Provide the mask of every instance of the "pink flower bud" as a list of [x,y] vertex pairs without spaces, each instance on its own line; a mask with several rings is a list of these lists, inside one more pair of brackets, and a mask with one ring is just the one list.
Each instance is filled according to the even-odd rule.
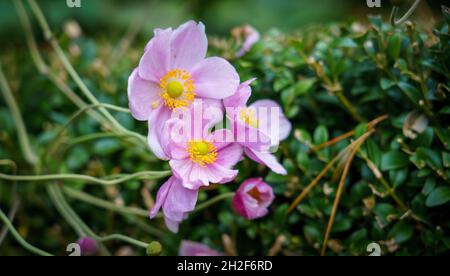
[[94,255],[97,251],[98,250],[98,246],[97,242],[93,239],[89,237],[81,237],[77,242],[77,243],[80,247],[81,251],[81,254],[84,256]]
[[263,217],[268,213],[268,208],[271,204],[274,199],[273,191],[271,186],[264,182],[263,182],[262,178],[253,178],[247,180],[241,184],[234,197],[232,203],[234,210],[240,215],[246,218],[251,220]]

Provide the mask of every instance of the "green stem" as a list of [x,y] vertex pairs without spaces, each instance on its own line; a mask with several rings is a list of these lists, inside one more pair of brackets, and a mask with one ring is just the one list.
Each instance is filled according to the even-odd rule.
[[[30,53],[33,61],[36,67],[40,73],[46,77],[69,99],[77,106],[81,109],[87,105],[66,83],[59,78],[53,73],[45,62],[40,53],[37,46],[29,19],[26,12],[21,0],[14,0],[19,19],[25,32],[25,36]],[[90,110],[88,112],[90,116],[103,125],[108,129],[112,129],[108,122],[99,114],[96,111]]]
[[144,217],[148,217],[149,213],[148,211],[140,208],[120,206],[110,202],[90,195],[81,191],[68,187],[64,187],[63,190],[64,193],[71,197],[99,207],[123,214],[127,214],[139,216]]
[[145,250],[148,246],[148,243],[141,241],[138,240],[125,235],[119,234],[112,234],[107,236],[101,237],[97,235],[93,236],[92,238],[96,239],[98,241],[104,242],[113,240],[117,240],[125,242],[135,246],[144,248]]
[[29,164],[33,165],[38,163],[39,160],[32,150],[31,147],[26,129],[23,119],[20,113],[20,110],[13,96],[7,81],[3,73],[2,67],[0,62],[0,87],[7,104],[11,111],[12,116],[15,124],[17,128],[18,137],[19,139],[19,143],[25,158]]
[[[61,136],[65,129],[67,129],[70,124],[76,119],[84,113],[95,108],[102,108],[109,109],[120,112],[128,113],[131,111],[128,109],[113,105],[104,103],[99,103],[97,104],[89,105],[82,108],[76,111],[69,119],[61,128],[57,136],[56,135],[57,138]],[[131,131],[124,129],[123,133],[126,135],[132,136],[146,144],[146,138],[139,134],[132,131]]]
[[105,138],[113,138],[111,137],[123,138],[127,136],[124,134],[118,134],[111,132],[101,132],[99,133],[95,133],[89,134],[79,137],[75,138],[71,140],[67,141],[68,147],[87,142],[94,140]]
[[223,200],[233,197],[235,194],[234,192],[230,192],[230,193],[221,194],[203,203],[198,205],[194,210],[193,212],[199,212]]
[[40,249],[30,244],[20,236],[20,235],[6,216],[0,208],[0,218],[2,221],[10,231],[16,240],[19,244],[32,253],[42,256],[52,256],[51,254]]
[[63,206],[66,212],[70,215],[73,220],[77,222],[83,227],[85,232],[87,236],[91,237],[100,242],[104,242],[114,240],[118,240],[126,242],[130,244],[145,248],[147,247],[147,243],[140,241],[122,234],[113,234],[102,237],[98,235],[94,232],[86,225],[84,223],[81,219],[71,207],[65,199],[59,186],[54,184],[55,185],[49,186],[54,189],[54,193],[58,196],[60,202]]
[[356,109],[347,98],[342,91],[339,91],[335,93],[338,98],[343,105],[353,118],[360,123],[366,121],[359,114]]
[[[146,210],[140,208],[132,207],[120,206],[103,199],[98,198],[78,190],[68,187],[63,187],[63,192],[70,197],[93,205],[102,208],[125,215],[129,215],[141,217],[148,218],[149,212]],[[145,226],[141,225],[146,231],[155,236],[160,237],[164,236],[164,232],[161,231],[146,224]],[[140,221],[137,219],[135,219],[136,224],[140,224]],[[134,218],[130,216],[130,218]]]
[[31,181],[35,182],[40,181],[65,180],[82,181],[87,183],[85,184],[96,184],[108,186],[109,185],[116,185],[134,179],[157,179],[166,177],[170,175],[170,171],[144,171],[141,172],[125,175],[119,178],[111,180],[106,180],[86,175],[70,174],[64,174],[42,175],[23,175],[19,176],[3,174],[0,173],[0,179],[12,181]]
[[[31,9],[36,17],[39,24],[44,33],[45,38],[47,39],[54,50],[55,50],[56,54],[69,74],[85,96],[89,99],[92,104],[99,104],[98,100],[88,88],[83,81],[74,68],[71,64],[66,55],[60,46],[54,38],[52,32],[42,11],[38,5],[35,0],[28,0]],[[125,130],[108,111],[104,108],[100,108],[100,112],[118,129],[122,131]]]
[[84,236],[88,236],[85,230],[74,217],[70,214],[62,203],[60,198],[56,192],[55,189],[55,184],[52,184],[47,186],[47,191],[56,208],[74,230],[80,237]]
[[[96,235],[90,227],[84,223],[84,222],[78,215],[70,206],[67,202],[62,193],[60,188],[58,184],[53,184],[48,187],[52,190],[56,204],[58,204],[61,209],[61,214],[67,218],[65,219],[73,224],[77,224],[77,227],[81,228],[81,235],[79,236],[84,236],[95,237]],[[106,247],[102,244],[100,244],[100,249],[104,254],[109,255],[111,254]]]
[[398,6],[394,6],[391,13],[390,18],[391,25],[395,27],[404,23],[408,20],[417,8],[420,3],[421,0],[416,0],[407,12],[399,19],[398,20],[396,19],[399,8]]

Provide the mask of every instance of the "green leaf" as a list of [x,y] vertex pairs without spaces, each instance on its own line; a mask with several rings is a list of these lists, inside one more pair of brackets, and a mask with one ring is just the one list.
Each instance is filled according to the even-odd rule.
[[413,237],[414,231],[413,227],[405,222],[406,221],[401,221],[394,225],[394,226],[391,230],[388,235],[390,238],[394,238],[397,243],[399,244],[407,241]]
[[420,91],[415,87],[408,83],[404,82],[399,82],[398,85],[399,88],[406,94],[409,99],[417,105],[419,105],[419,101],[423,99],[422,98]]
[[309,170],[309,163],[310,163],[308,154],[307,153],[303,151],[299,151],[296,157],[297,162],[299,166],[302,170],[307,171]]
[[311,135],[307,130],[303,129],[299,129],[295,131],[295,135],[296,139],[303,143],[307,145],[311,145],[312,143],[312,139]]
[[67,161],[67,166],[72,170],[77,170],[81,168],[89,159],[89,155],[86,150],[81,147],[75,147],[67,158],[66,163]]
[[416,155],[418,159],[424,161],[431,167],[435,169],[439,170],[443,169],[443,166],[440,152],[436,150],[434,150],[427,148],[421,147],[416,150]]
[[396,83],[388,79],[384,78],[383,77],[380,81],[380,85],[383,90],[387,90],[392,87],[396,85]]
[[408,160],[407,155],[399,151],[394,150],[384,154],[382,157],[381,164],[381,170],[386,171],[395,169],[399,169],[407,166],[408,164]]
[[393,58],[395,61],[399,57],[401,49],[402,38],[401,34],[397,33],[395,33],[395,34],[389,37],[388,44],[388,52],[392,59]]
[[310,91],[313,86],[317,80],[316,78],[306,78],[297,82],[294,86],[294,90],[296,95],[299,96],[303,95]]
[[425,182],[424,189],[423,187],[422,193],[425,195],[429,195],[434,189],[436,185],[436,178],[434,177],[428,177],[426,181]]
[[117,140],[111,139],[104,139],[99,141],[94,144],[94,152],[99,155],[103,156],[107,156],[115,152],[120,149],[120,144]]
[[360,137],[366,133],[368,129],[367,123],[360,123],[355,129],[355,138],[359,138]]
[[450,168],[450,153],[446,152],[442,152],[442,159],[444,164],[443,164],[445,168]]
[[450,187],[439,187],[431,192],[428,196],[425,203],[427,207],[433,207],[437,206],[442,205],[450,201]]
[[274,214],[274,220],[275,224],[281,227],[284,225],[285,225],[288,213],[288,208],[289,208],[288,204],[283,204],[277,208]]
[[340,218],[336,218],[335,222],[333,225],[332,232],[336,233],[341,232],[343,232],[349,230],[352,226],[352,222],[349,218],[341,217]]
[[357,48],[358,46],[353,39],[349,38],[343,38],[338,41],[338,47],[349,48]]
[[313,137],[314,137],[314,144],[319,145],[328,141],[329,139],[329,133],[327,128],[326,127],[326,126],[321,125],[315,129]]
[[378,167],[380,166],[381,161],[382,157],[382,153],[377,143],[376,144],[372,138],[369,138],[366,142],[365,144],[367,149],[367,153],[370,160]]
[[289,109],[292,104],[294,101],[296,97],[294,89],[292,87],[288,87],[290,88],[283,90],[283,92],[281,94],[281,100],[283,104],[286,109]]
[[274,82],[274,90],[277,92],[281,91],[283,89],[289,85],[290,85],[293,83],[294,79],[291,72],[287,70],[285,70],[278,74],[276,79]]

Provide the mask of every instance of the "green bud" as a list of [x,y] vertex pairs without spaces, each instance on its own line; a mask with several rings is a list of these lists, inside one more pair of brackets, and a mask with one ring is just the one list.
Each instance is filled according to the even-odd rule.
[[147,247],[147,255],[150,256],[157,256],[161,253],[162,249],[162,245],[157,241],[152,241],[154,242],[149,243]]

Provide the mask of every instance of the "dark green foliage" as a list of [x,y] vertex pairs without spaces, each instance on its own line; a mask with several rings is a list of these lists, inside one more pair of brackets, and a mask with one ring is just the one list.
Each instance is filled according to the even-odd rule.
[[[251,99],[270,98],[279,101],[294,127],[291,136],[283,142],[277,156],[289,171],[287,176],[277,176],[265,168],[246,161],[241,164],[239,177],[235,182],[212,191],[201,192],[199,199],[200,203],[218,194],[235,190],[242,181],[249,177],[261,176],[273,186],[277,197],[268,216],[256,221],[248,221],[234,214],[229,201],[224,201],[191,216],[182,226],[178,235],[168,234],[161,238],[152,236],[136,225],[136,221],[74,200],[70,204],[94,230],[100,233],[120,232],[147,241],[157,240],[163,245],[162,254],[176,254],[181,239],[201,241],[221,251],[223,233],[231,236],[240,255],[265,255],[281,235],[286,238],[279,255],[319,255],[339,179],[331,170],[288,216],[287,208],[306,186],[349,142],[365,133],[371,120],[385,114],[390,117],[376,126],[376,131],[364,144],[351,165],[329,241],[328,255],[367,255],[366,246],[374,241],[382,245],[382,255],[438,255],[448,253],[450,246],[450,131],[450,70],[449,14],[445,22],[436,27],[433,33],[419,30],[413,23],[394,29],[377,18],[371,18],[369,26],[340,24],[315,27],[288,34],[270,31],[241,59],[233,59],[237,45],[230,39],[211,43],[210,53],[229,57],[244,80],[257,76]],[[43,159],[46,153],[42,150],[76,109],[68,101],[46,78],[37,74],[28,54],[15,52],[4,61],[10,64],[6,73],[13,86],[34,145]],[[71,172],[102,176],[118,173],[130,173],[138,171],[167,169],[167,164],[156,160],[151,154],[125,141],[114,138],[107,138],[76,146],[56,157],[48,164],[54,173]],[[142,40],[118,60],[111,60],[112,41],[81,39],[74,41],[61,37],[65,50],[71,42],[82,50],[82,56],[72,56],[74,65],[101,101],[126,106],[126,84],[128,75],[135,65],[146,41]],[[14,222],[28,241],[49,251],[64,254],[64,245],[77,239],[70,227],[60,218],[46,198],[43,186],[22,184],[19,189],[22,200],[21,216]],[[8,109],[0,98],[0,159],[14,159],[21,174],[34,174],[22,159]],[[97,187],[83,189],[91,194],[114,201],[119,198],[127,205],[145,206],[141,194],[143,183],[134,181],[109,192]],[[72,138],[101,131],[95,122],[85,116],[70,127],[67,136]],[[0,254],[27,254],[10,237],[0,249]],[[0,188],[0,206],[5,209],[10,205],[12,189],[2,181]],[[119,122],[145,135],[147,126],[122,115]],[[328,147],[315,151],[314,147],[352,130],[354,135]],[[363,157],[367,157],[381,172],[383,181],[378,180]],[[391,196],[385,185],[389,185],[407,209]],[[165,230],[161,220],[149,222],[145,223]],[[0,172],[13,173],[3,166]],[[161,184],[152,182],[145,187]],[[145,255],[144,249],[135,253]],[[119,249],[120,243],[111,244]],[[77,87],[69,80],[70,87]]]

